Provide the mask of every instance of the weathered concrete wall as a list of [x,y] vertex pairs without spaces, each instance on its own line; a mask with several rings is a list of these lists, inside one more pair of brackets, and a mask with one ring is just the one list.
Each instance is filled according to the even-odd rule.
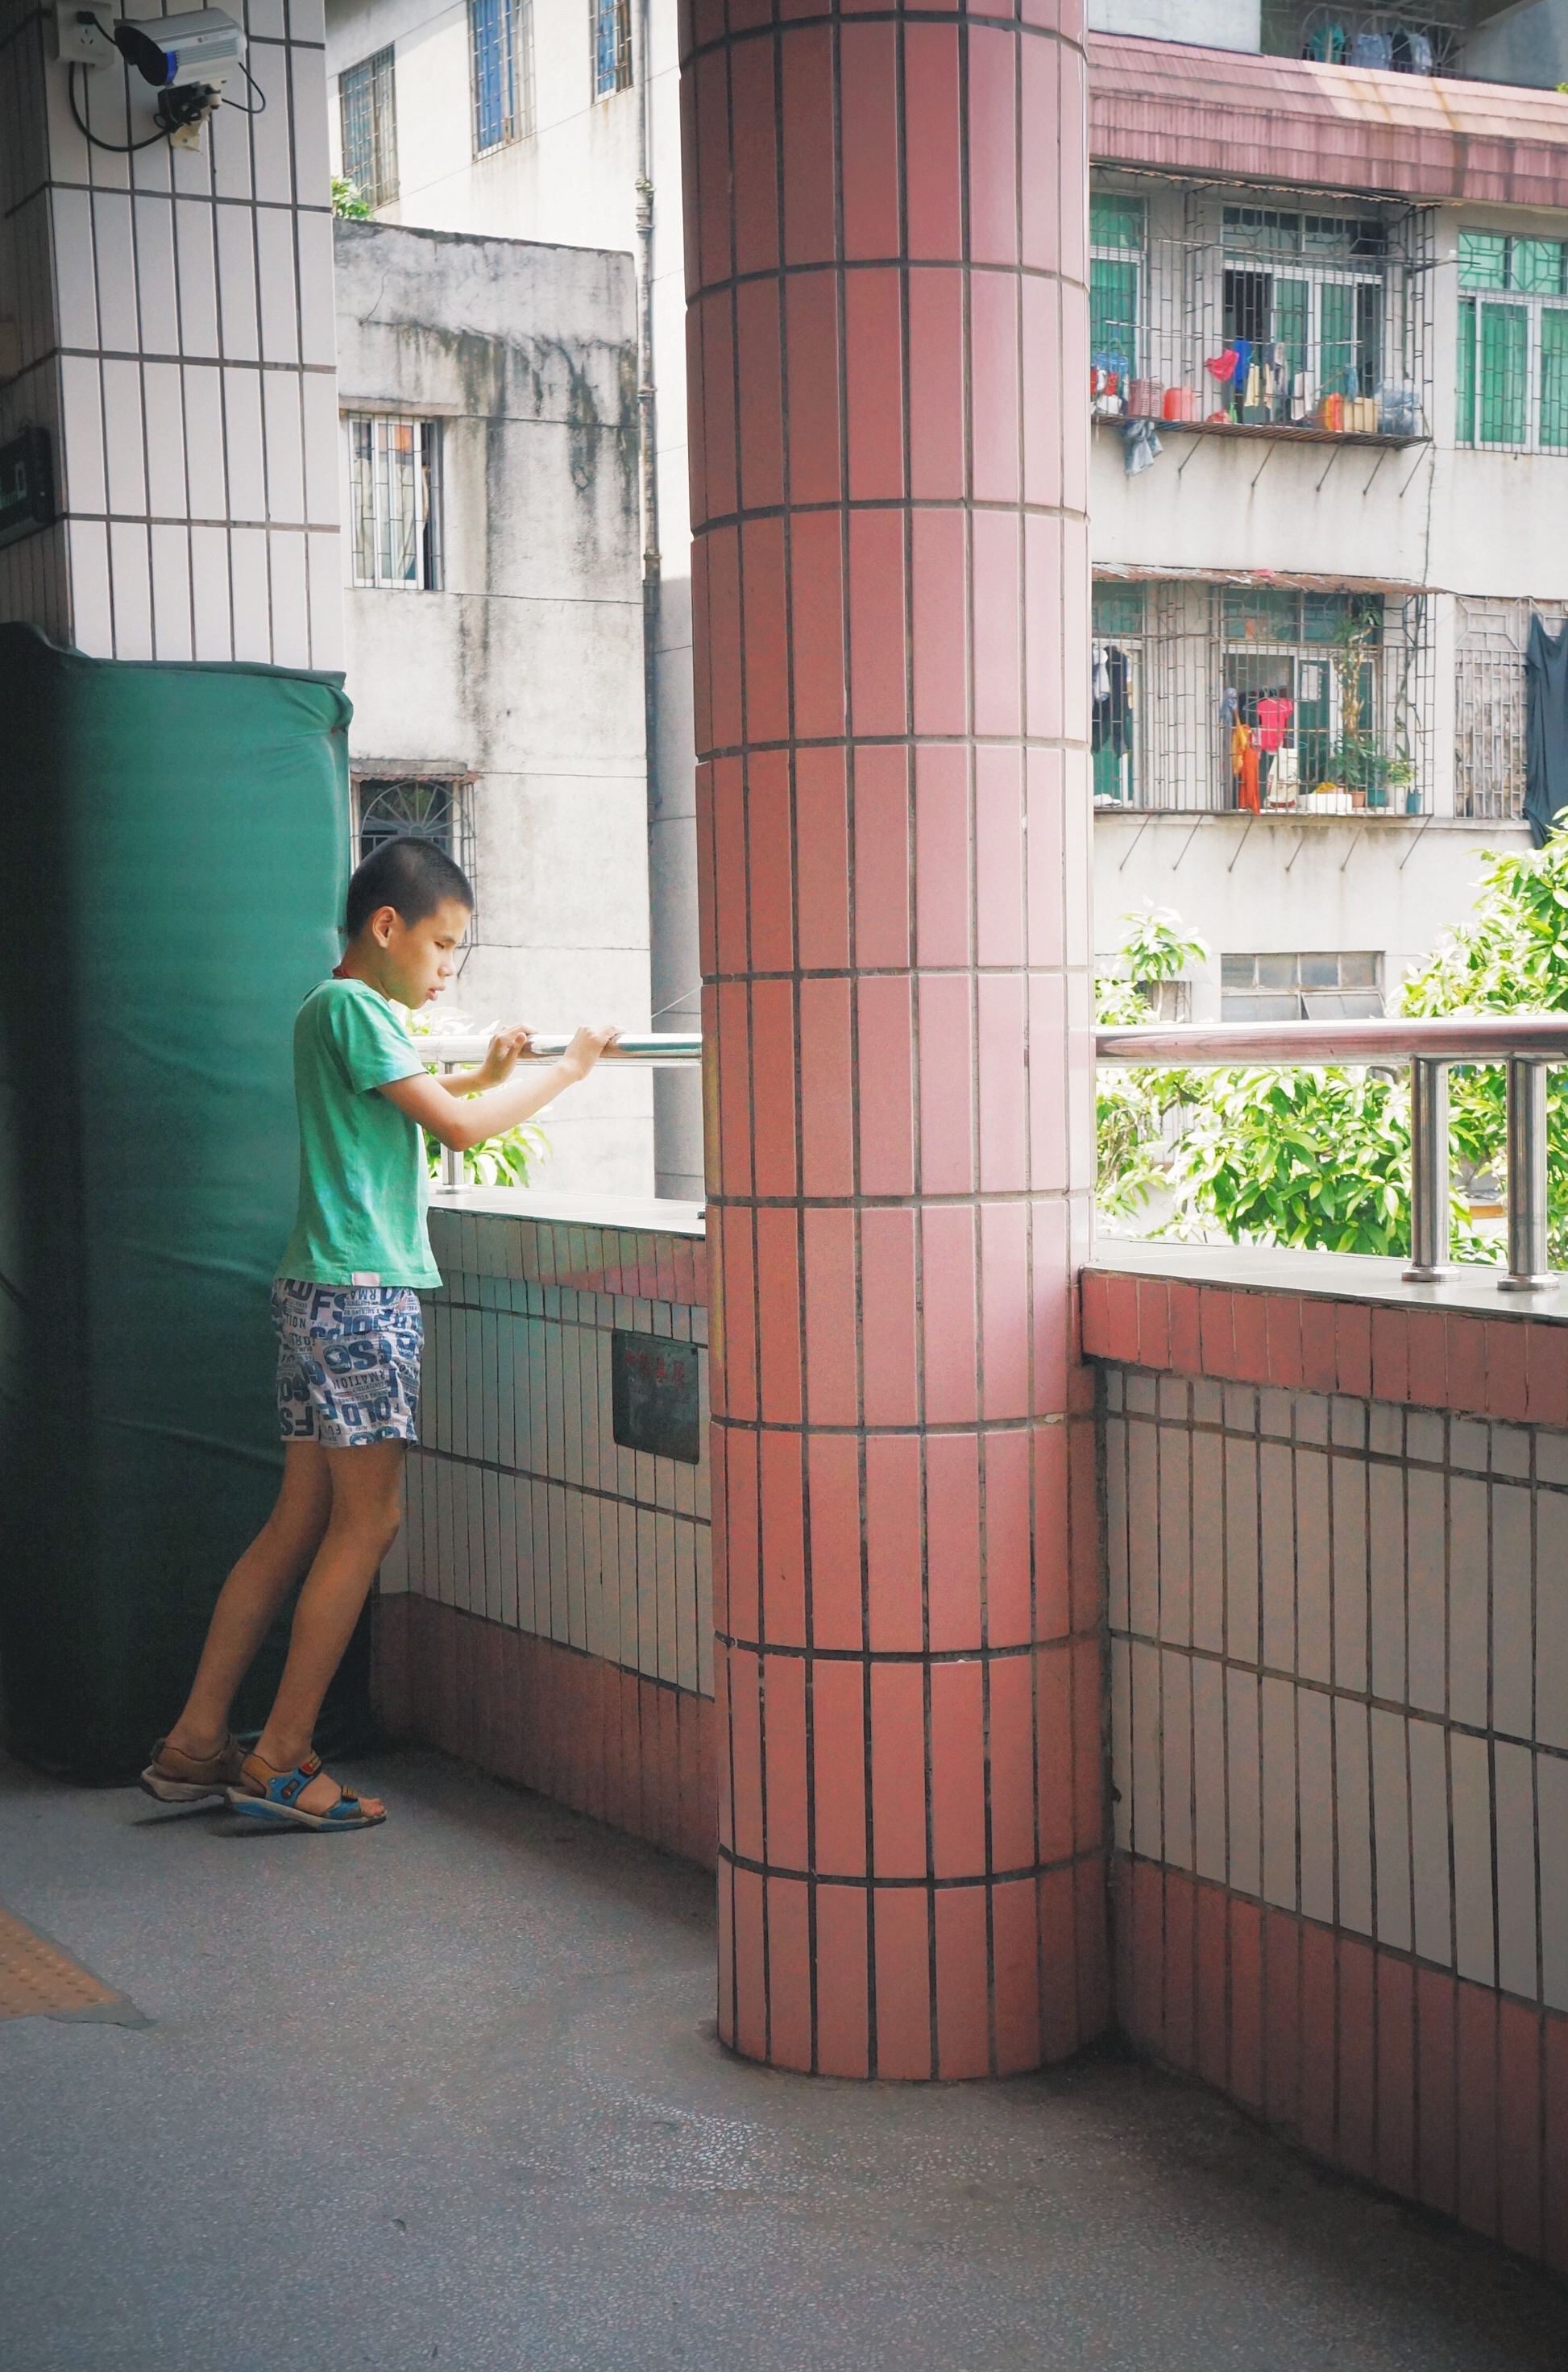
[[1483,854],[1495,847],[1522,852],[1530,844],[1524,825],[1497,821],[1403,820],[1227,814],[1098,814],[1095,826],[1095,946],[1102,960],[1117,948],[1123,917],[1146,901],[1173,909],[1212,948],[1212,961],[1192,975],[1192,1019],[1219,1020],[1221,954],[1366,949],[1383,954],[1385,990],[1390,996],[1415,959],[1428,952],[1443,928],[1464,921],[1473,906]]
[[1091,31],[1139,36],[1200,46],[1258,52],[1260,48],[1260,0],[1087,0],[1086,23]]
[[[447,0],[328,0],[327,36],[334,161],[341,153],[335,77],[344,69],[385,45],[394,44],[400,192],[377,219],[460,232],[628,250],[634,247],[640,153],[636,88],[594,98],[588,9],[535,6],[532,19],[533,134],[474,157],[469,12]],[[647,819],[650,872],[653,1003],[668,1029],[696,1028],[701,969],[697,936],[684,277],[675,7],[656,0],[648,11],[647,174],[651,186],[654,414],[660,567],[649,622],[652,703]],[[656,1078],[658,1192],[676,1199],[703,1193],[701,1104],[694,1075],[668,1071]],[[633,43],[641,41],[639,12],[633,7]]]
[[[478,1023],[513,1016],[550,1029],[597,1017],[645,1028],[649,1008],[633,271],[625,256],[343,221],[335,229],[343,411],[396,411],[441,422],[442,590],[427,593],[351,587],[345,599],[354,762],[459,760],[471,772],[479,929],[453,998]],[[551,1113],[551,1185],[646,1193],[652,1184],[652,1100],[647,1074],[601,1072]]]
[[1561,87],[1568,74],[1568,6],[1563,0],[1520,0],[1520,5],[1505,7],[1469,34],[1463,48],[1462,71],[1469,77],[1550,89]]

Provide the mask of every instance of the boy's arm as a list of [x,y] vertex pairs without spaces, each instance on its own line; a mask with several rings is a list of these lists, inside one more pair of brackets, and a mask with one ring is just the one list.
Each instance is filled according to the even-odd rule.
[[613,1028],[580,1028],[559,1061],[475,1094],[460,1086],[455,1097],[439,1078],[424,1071],[382,1085],[379,1091],[450,1150],[467,1151],[521,1124],[569,1087],[587,1076],[617,1035]]

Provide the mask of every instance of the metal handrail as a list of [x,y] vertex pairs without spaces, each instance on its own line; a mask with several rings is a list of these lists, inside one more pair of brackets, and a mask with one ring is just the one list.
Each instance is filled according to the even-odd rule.
[[[606,1049],[604,1060],[646,1064],[657,1068],[701,1062],[703,1041],[700,1033],[626,1032]],[[488,1052],[492,1032],[422,1036],[415,1041],[419,1052],[428,1061],[438,1064],[444,1072],[482,1062]],[[535,1032],[528,1053],[518,1059],[525,1063],[546,1064],[560,1059],[571,1042],[568,1034]],[[461,1157],[448,1146],[442,1153],[441,1185],[447,1191],[461,1185]]]
[[[664,1065],[700,1063],[703,1044],[701,1033],[626,1033],[619,1037],[607,1050],[604,1059]],[[488,1051],[492,1033],[421,1036],[415,1042],[419,1052],[446,1067],[482,1063]],[[569,1034],[534,1033],[530,1052],[520,1059],[536,1064],[558,1060],[571,1043]]]
[[1179,1025],[1103,1029],[1096,1032],[1097,1057],[1101,1063],[1177,1067],[1410,1063],[1411,1078],[1411,1261],[1403,1273],[1409,1282],[1434,1282],[1448,1273],[1450,1248],[1448,1067],[1454,1064],[1506,1064],[1508,1270],[1497,1282],[1501,1291],[1531,1292],[1556,1287],[1548,1264],[1547,1072],[1553,1064],[1568,1064],[1568,1015],[1508,1014],[1409,1019],[1265,1024]]

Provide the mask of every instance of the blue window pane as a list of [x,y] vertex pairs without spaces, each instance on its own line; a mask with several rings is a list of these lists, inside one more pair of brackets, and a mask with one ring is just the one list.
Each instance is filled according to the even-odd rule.
[[512,131],[510,0],[470,0],[476,147],[482,151],[500,145]]

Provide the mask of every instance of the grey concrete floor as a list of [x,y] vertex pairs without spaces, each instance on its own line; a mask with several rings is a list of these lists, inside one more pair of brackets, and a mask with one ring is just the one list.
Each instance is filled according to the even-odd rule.
[[167,1818],[133,1793],[83,1793],[0,1770],[0,1899],[134,1998],[145,2027],[16,2018],[0,2027],[0,2363],[7,2372],[1505,2372],[1568,2364],[1568,2292],[1476,2242],[1318,2173],[1203,2092],[1108,2054],[1043,2077],[944,2089],[858,2086],[770,2075],[727,2058],[712,2036],[712,1889],[701,1874],[432,1757],[403,1754],[354,1767],[389,1795],[394,1817],[380,1831],[336,1839],[238,1834],[226,1814]]

